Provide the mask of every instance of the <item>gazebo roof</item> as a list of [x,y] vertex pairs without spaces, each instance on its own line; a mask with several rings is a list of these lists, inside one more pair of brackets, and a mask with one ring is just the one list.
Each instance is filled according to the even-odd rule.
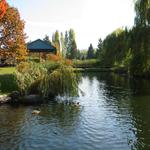
[[52,52],[56,51],[56,48],[49,43],[40,39],[38,39],[28,44],[27,45],[27,49],[31,52]]

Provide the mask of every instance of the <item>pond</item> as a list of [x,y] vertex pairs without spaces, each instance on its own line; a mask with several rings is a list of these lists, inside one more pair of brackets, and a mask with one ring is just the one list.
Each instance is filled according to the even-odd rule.
[[[114,74],[104,73],[90,73],[83,75],[79,87],[84,92],[79,92],[79,97],[75,97],[74,101],[80,102],[80,107],[69,105],[55,103],[43,104],[36,106],[12,106],[6,105],[0,106],[0,150],[66,150],[136,150],[150,150],[150,81],[146,80],[130,78]],[[42,112],[38,115],[32,115],[32,111],[39,108]]]

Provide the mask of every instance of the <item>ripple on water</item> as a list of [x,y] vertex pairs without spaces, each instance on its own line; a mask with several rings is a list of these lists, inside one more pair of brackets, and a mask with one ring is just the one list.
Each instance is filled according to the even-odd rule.
[[[150,113],[149,109],[150,103],[150,95],[148,95],[140,97],[132,94],[135,90],[130,87],[130,82],[122,77],[108,74],[100,74],[94,75],[90,74],[83,76],[82,83],[78,84],[83,91],[84,95],[80,94],[78,98],[72,99],[75,101],[79,101],[81,106],[78,108],[67,105],[50,103],[49,105],[44,104],[37,106],[19,106],[13,107],[5,105],[0,107],[0,150],[13,150],[17,149],[22,150],[42,150],[40,149],[49,150],[99,150],[127,150],[136,149],[146,150],[150,149],[150,118],[149,120]],[[32,115],[32,111],[40,107],[41,113],[38,115]],[[144,87],[150,87],[150,85],[147,85],[142,88],[144,94]],[[140,84],[140,86],[147,84],[145,81],[144,84]],[[135,89],[137,90],[137,82]],[[131,84],[134,88],[134,83]]]

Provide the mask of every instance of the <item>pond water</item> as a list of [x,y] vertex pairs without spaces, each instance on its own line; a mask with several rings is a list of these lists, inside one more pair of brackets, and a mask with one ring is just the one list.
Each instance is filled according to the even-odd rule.
[[[40,106],[12,106],[6,105],[0,106],[0,150],[72,150],[150,150],[150,81],[138,79],[131,79],[113,74],[103,73],[95,74],[91,73],[83,75],[79,86],[83,93],[80,92],[79,97],[75,97],[74,101],[80,102],[80,107],[73,106],[69,105],[52,103],[39,105]],[[32,111],[38,108],[42,111],[39,115],[32,115]]]

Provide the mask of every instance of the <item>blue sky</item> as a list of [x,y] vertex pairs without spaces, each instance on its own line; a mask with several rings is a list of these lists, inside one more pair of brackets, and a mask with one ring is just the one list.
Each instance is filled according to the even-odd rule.
[[38,38],[43,38],[46,34],[51,37],[54,31],[58,30],[61,32],[65,32],[65,30],[69,30],[71,28],[75,29],[76,35],[76,39],[78,48],[81,49],[88,48],[91,42],[95,48],[96,47],[99,39],[100,38],[104,39],[107,35],[116,29],[120,27],[132,27],[134,23],[134,15],[135,17],[133,0],[42,0],[8,0],[9,4],[18,8],[21,15],[22,19],[24,19],[26,23],[25,27],[25,31],[28,37],[27,41],[34,40]]

